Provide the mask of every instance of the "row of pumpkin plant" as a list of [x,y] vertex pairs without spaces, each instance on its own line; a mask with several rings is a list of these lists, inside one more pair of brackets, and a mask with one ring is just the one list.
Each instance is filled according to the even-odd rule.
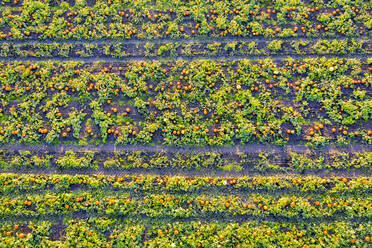
[[371,7],[366,1],[340,1],[308,3],[307,1],[286,1],[267,2],[263,5],[256,2],[238,1],[178,1],[174,2],[164,1],[157,1],[155,5],[150,1],[100,1],[91,6],[87,5],[87,1],[81,0],[72,6],[64,1],[54,6],[48,1],[23,0],[21,7],[3,7],[0,16],[0,39],[28,39],[32,38],[47,39],[98,39],[102,38],[137,39],[205,37],[247,36],[282,37],[311,36],[333,36],[337,35],[356,36],[363,34],[371,34]]
[[67,192],[71,190],[82,190],[97,191],[102,190],[128,192],[135,193],[139,192],[156,193],[162,192],[175,193],[196,193],[201,191],[210,192],[229,192],[233,193],[266,192],[271,193],[280,192],[284,193],[293,192],[300,194],[314,193],[335,195],[352,194],[359,197],[369,193],[372,188],[372,178],[367,176],[351,177],[339,177],[335,176],[325,177],[315,176],[311,175],[307,176],[291,175],[226,177],[196,176],[176,176],[136,175],[85,175],[53,174],[47,175],[2,173],[0,176],[0,196],[9,196],[40,191],[49,190],[56,193]]
[[[367,220],[371,215],[371,198],[369,192],[371,188],[371,177],[344,178],[340,177],[297,176],[267,177],[262,176],[233,178],[211,177],[149,176],[58,175],[0,174],[0,181],[2,186],[0,206],[3,220],[0,225],[0,244],[4,247],[134,247],[249,247],[255,246],[304,247],[370,247],[370,224]],[[249,189],[269,191],[265,193],[244,191]],[[256,218],[261,220],[246,220],[237,222],[239,218]],[[286,217],[286,220],[275,221],[277,217]],[[16,220],[28,216],[31,220]],[[198,218],[198,221],[189,221],[190,217]],[[348,221],[347,217],[362,219]],[[212,216],[221,219],[211,221]],[[275,218],[269,221],[264,219]]]
[[215,56],[225,56],[264,55],[287,54],[310,55],[317,54],[370,54],[370,43],[367,39],[363,40],[349,39],[334,39],[332,40],[320,39],[316,41],[312,40],[275,40],[269,41],[246,41],[242,40],[230,41],[204,41],[180,42],[176,41],[170,42],[154,42],[122,43],[118,42],[112,43],[107,42],[99,43],[80,42],[69,43],[55,42],[51,43],[35,42],[16,43],[8,42],[2,43],[0,47],[0,57],[9,58],[13,57],[18,58],[66,58],[70,57],[79,58],[93,58],[98,57],[105,58],[158,57],[167,57],[176,58],[179,56],[189,57],[198,56],[208,57]]
[[133,189],[133,192],[102,189],[91,190],[87,189],[75,189],[61,192],[46,190],[39,192],[23,194],[6,194],[0,196],[0,215],[2,219],[29,217],[33,218],[49,216],[59,216],[63,215],[88,217],[93,216],[106,216],[128,218],[133,220],[145,218],[156,219],[177,219],[186,220],[190,218],[201,219],[215,218],[220,219],[257,218],[291,219],[297,221],[305,219],[323,218],[340,219],[366,220],[372,218],[372,199],[369,190],[360,190],[356,193],[340,192],[342,193],[317,192],[313,193],[295,192],[237,192],[221,191],[213,192],[202,190],[198,192],[159,192],[153,193],[145,191],[139,192]]
[[316,152],[302,153],[292,152],[280,154],[280,153],[261,152],[253,154],[248,154],[240,152],[226,154],[217,152],[151,152],[139,151],[131,152],[127,151],[107,152],[104,153],[96,151],[77,152],[70,150],[63,152],[32,152],[28,150],[12,151],[14,150],[0,150],[0,167],[2,170],[27,169],[40,169],[57,168],[61,170],[70,169],[95,170],[99,168],[103,168],[107,170],[114,169],[128,170],[137,168],[146,169],[170,169],[189,170],[194,169],[198,170],[251,171],[259,171],[306,172],[324,170],[331,171],[357,169],[367,170],[371,168],[372,160],[372,153],[366,151],[353,153],[345,152],[334,152],[330,153]]
[[297,223],[287,222],[247,221],[240,223],[223,223],[216,221],[205,222],[195,221],[188,222],[154,223],[149,224],[139,222],[135,223],[112,218],[103,218],[77,219],[65,218],[61,224],[50,220],[4,222],[0,224],[0,245],[5,248],[49,247],[54,248],[66,247],[115,248],[129,247],[164,248],[184,247],[225,248],[272,247],[307,248],[318,248],[322,247],[333,248],[337,247],[364,248],[370,247],[371,237],[371,224],[367,222],[353,223],[344,221],[326,222],[303,222]]
[[135,144],[192,145],[196,146],[211,145],[229,145],[241,143],[268,143],[282,145],[288,143],[306,142],[314,147],[333,143],[343,145],[358,142],[371,143],[372,132],[367,125],[372,115],[370,91],[371,80],[369,60],[330,58],[309,58],[297,60],[290,58],[277,61],[269,59],[259,60],[237,60],[231,61],[209,60],[164,62],[156,61],[137,61],[125,63],[106,63],[58,62],[48,61],[35,63],[27,62],[13,62],[1,63],[0,76],[0,144],[17,143],[48,143],[73,142],[81,144],[98,143]]

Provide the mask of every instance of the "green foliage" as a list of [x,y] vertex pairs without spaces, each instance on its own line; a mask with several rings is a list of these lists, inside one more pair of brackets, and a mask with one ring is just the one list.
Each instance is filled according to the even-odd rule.
[[66,151],[64,155],[56,159],[55,161],[59,168],[66,169],[72,168],[77,169],[97,169],[98,167],[97,163],[94,159],[94,153],[92,152],[84,152],[82,156],[77,156],[76,152],[70,151]]

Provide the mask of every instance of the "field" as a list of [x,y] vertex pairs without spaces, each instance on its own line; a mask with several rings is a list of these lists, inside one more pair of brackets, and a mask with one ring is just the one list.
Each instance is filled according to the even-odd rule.
[[0,248],[64,247],[115,248],[137,247],[160,248],[164,247],[245,248],[258,247],[327,248],[371,248],[372,220],[372,3],[367,0],[192,0],[188,1],[176,0],[0,0]]

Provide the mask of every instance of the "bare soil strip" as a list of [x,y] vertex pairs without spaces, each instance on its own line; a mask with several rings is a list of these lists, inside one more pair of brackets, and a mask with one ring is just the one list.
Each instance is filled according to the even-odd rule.
[[[304,190],[284,188],[272,190],[236,187],[227,188],[222,186],[218,186],[206,189],[202,188],[190,190],[178,189],[161,189],[157,188],[153,189],[136,189],[135,193],[132,188],[118,188],[111,186],[104,187],[101,187],[99,190],[108,194],[126,193],[133,194],[137,197],[145,197],[149,194],[175,194],[179,195],[201,194],[211,195],[234,196],[245,197],[252,194],[262,194],[274,196],[281,196],[290,194],[293,195],[300,195],[327,194],[329,190],[319,190],[319,189],[303,191]],[[97,189],[92,189],[83,185],[79,184],[77,185],[73,185],[65,189],[56,188],[52,186],[48,186],[48,188],[39,188],[37,189],[33,188],[15,190],[11,192],[11,196],[28,196],[34,194],[48,194],[52,193],[57,194],[67,192],[82,192],[94,193]],[[360,194],[366,196],[372,194],[372,189],[365,189],[361,194],[360,189],[350,190],[345,190],[341,191],[337,191],[337,194],[341,192],[343,196],[352,196],[356,194]],[[9,190],[3,194],[0,190],[0,197],[9,194]],[[334,194],[335,196],[336,193],[330,193],[330,195]]]
[[2,169],[0,173],[30,174],[43,175],[53,175],[58,174],[62,175],[66,174],[71,175],[103,175],[120,176],[133,175],[135,176],[140,175],[147,176],[145,175],[154,176],[171,176],[194,177],[213,177],[228,178],[243,177],[266,176],[278,176],[282,177],[284,176],[291,177],[301,175],[307,176],[328,177],[341,177],[354,178],[363,176],[368,177],[372,175],[372,170],[352,169],[348,170],[344,169],[328,171],[327,170],[307,171],[301,173],[289,172],[268,171],[262,172],[249,169],[244,169],[241,171],[227,171],[212,169],[175,169],[171,168],[155,169],[136,168],[134,169],[107,169],[102,167],[96,170],[94,169],[61,169],[53,166],[48,168],[20,169],[15,168],[6,170]]
[[16,39],[0,40],[0,44],[8,43],[17,44],[51,44],[55,42],[63,44],[115,44],[119,43],[123,44],[127,44],[166,43],[178,43],[182,44],[195,43],[232,42],[246,41],[249,42],[253,41],[257,42],[261,42],[277,40],[288,41],[310,41],[325,40],[332,41],[336,39],[341,40],[371,40],[372,38],[371,36],[364,36],[348,37],[338,35],[330,37],[328,36],[322,37],[288,37],[284,38],[276,37],[268,38],[270,37],[228,37],[218,38],[198,37],[190,39],[176,39],[168,38],[147,40],[145,39],[132,39],[128,40],[122,39],[48,39],[30,39],[18,40]]
[[354,59],[360,59],[365,60],[371,58],[372,56],[371,54],[348,54],[344,55],[334,54],[316,54],[302,55],[296,54],[279,54],[275,55],[258,55],[236,56],[206,56],[202,55],[186,56],[181,56],[173,58],[157,56],[155,57],[135,56],[124,58],[100,57],[91,57],[87,58],[75,57],[61,58],[39,57],[11,58],[0,58],[0,62],[30,62],[53,61],[59,61],[64,62],[64,61],[87,62],[117,62],[140,61],[182,61],[205,60],[215,60],[232,61],[245,59],[256,60],[260,59],[269,58],[275,60],[280,60],[285,59],[289,57],[293,59],[320,58],[325,58]]
[[[223,223],[236,222],[241,223],[249,221],[285,222],[304,222],[319,223],[339,221],[340,220],[352,223],[354,222],[359,223],[369,221],[368,217],[355,217],[351,218],[343,215],[338,215],[323,217],[308,218],[299,216],[295,217],[275,216],[271,215],[267,216],[239,215],[201,214],[197,216],[189,217],[177,217],[165,215],[153,217],[143,216],[137,216],[137,217],[121,215],[101,214],[90,214],[83,212],[78,212],[76,216],[71,216],[74,218],[80,218],[85,219],[91,216],[113,218],[121,221],[136,220],[136,222],[144,222],[148,224],[164,223],[183,222],[199,221],[204,223],[208,223],[212,222],[217,223]],[[53,215],[42,215],[37,217],[33,216],[10,216],[3,218],[0,222],[10,221],[14,221],[49,220],[55,222],[61,222],[65,216],[61,214],[57,214]]]
[[195,146],[183,147],[168,146],[148,145],[149,146],[131,145],[117,146],[113,144],[95,145],[76,145],[70,144],[48,145],[34,145],[15,144],[11,145],[1,145],[0,149],[18,151],[18,150],[39,151],[62,152],[69,150],[78,152],[87,151],[105,152],[128,151],[156,152],[189,153],[193,152],[196,153],[215,152],[224,154],[239,153],[249,153],[253,154],[262,152],[281,153],[295,152],[300,153],[308,153],[312,151],[333,152],[341,151],[346,152],[372,152],[372,145],[362,144],[356,144],[345,146],[338,146],[330,145],[317,148],[312,148],[305,145],[292,145],[280,146],[274,145],[254,144],[227,146],[220,147],[216,146],[209,146],[199,147]]

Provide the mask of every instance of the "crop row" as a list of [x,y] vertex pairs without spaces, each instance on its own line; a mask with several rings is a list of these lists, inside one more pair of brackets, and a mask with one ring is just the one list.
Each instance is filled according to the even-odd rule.
[[[266,7],[254,2],[224,0],[220,1],[200,1],[190,2],[178,1],[174,4],[167,1],[157,1],[155,6],[149,1],[99,1],[93,6],[87,6],[86,1],[80,1],[71,7],[67,2],[62,2],[56,6],[51,6],[49,1],[38,1],[24,0],[19,8],[4,8],[0,14],[1,39],[27,39],[31,38],[48,39],[97,39],[108,38],[131,39],[148,39],[169,37],[174,38],[240,36],[289,37],[304,36],[333,36],[337,35],[356,36],[371,33],[371,6],[367,2],[343,1],[335,1],[327,4],[311,3],[304,4],[299,1],[267,3]],[[355,8],[354,3],[360,6]]]
[[344,39],[340,40],[327,40],[321,39],[317,41],[295,40],[291,41],[283,40],[261,41],[255,41],[205,42],[201,41],[183,42],[168,42],[124,43],[117,42],[109,43],[60,43],[59,42],[47,43],[31,42],[33,43],[16,43],[6,42],[0,45],[0,57],[9,58],[15,57],[20,58],[29,58],[33,57],[40,58],[85,58],[98,57],[103,58],[115,58],[146,57],[148,58],[157,57],[168,57],[175,58],[179,56],[189,57],[196,56],[241,56],[248,55],[301,54],[305,55],[312,54],[370,54],[370,47],[371,43],[366,40],[348,40]]
[[211,192],[224,193],[228,192],[233,193],[265,192],[274,193],[281,193],[296,192],[303,195],[313,193],[333,195],[348,195],[348,193],[364,197],[372,188],[372,179],[369,177],[330,177],[308,176],[264,176],[242,177],[191,177],[177,176],[123,175],[118,176],[100,175],[68,175],[58,174],[50,175],[20,174],[2,173],[0,176],[0,196],[11,196],[14,194],[26,194],[39,191],[66,192],[73,190],[84,190],[97,191],[101,190],[114,191],[129,192],[133,194],[156,193],[162,192],[183,194],[184,193]]
[[99,168],[108,170],[113,169],[121,169],[125,170],[138,168],[145,169],[184,169],[238,171],[246,170],[253,171],[268,171],[297,172],[325,170],[332,171],[351,169],[361,169],[366,171],[371,168],[372,160],[372,153],[368,152],[349,153],[345,152],[339,152],[327,153],[315,152],[306,154],[293,152],[286,154],[281,154],[262,152],[255,154],[247,154],[240,152],[225,154],[217,152],[190,152],[186,153],[176,152],[151,152],[137,151],[131,152],[127,151],[107,152],[98,151],[75,152],[71,150],[63,152],[32,152],[28,150],[15,151],[11,150],[0,150],[0,168],[4,170],[25,169],[40,169],[57,168],[61,170],[70,169],[95,170]]
[[372,217],[372,199],[369,193],[361,192],[352,195],[348,194],[290,193],[277,194],[265,193],[251,193],[241,194],[203,191],[195,193],[169,193],[165,192],[153,193],[146,192],[142,194],[135,192],[120,192],[97,189],[99,190],[76,190],[65,192],[44,191],[25,195],[5,195],[0,197],[0,217],[6,219],[16,217],[30,217],[35,218],[47,215],[81,215],[87,217],[98,215],[129,218],[134,220],[144,218],[160,219],[164,218],[169,219],[206,219],[211,218],[224,219],[244,217],[265,218],[289,218],[295,220],[321,218],[330,218],[334,219],[345,218],[363,218],[367,219]]
[[138,144],[189,145],[223,145],[254,142],[259,143],[285,144],[289,142],[307,142],[311,145],[321,145],[333,143],[341,145],[356,142],[371,143],[371,133],[367,124],[372,115],[370,92],[371,79],[369,62],[356,59],[341,59],[311,58],[299,60],[289,58],[275,62],[269,59],[256,61],[242,60],[225,62],[221,61],[202,60],[198,61],[155,62],[105,63],[53,62],[49,61],[36,63],[26,62],[15,62],[3,63],[0,72],[0,121],[0,143],[39,143],[76,142],[80,144],[95,143]]
[[241,223],[222,223],[216,222],[206,223],[198,222],[159,224],[154,224],[150,226],[140,223],[130,223],[115,219],[105,218],[93,218],[88,220],[76,219],[65,219],[63,223],[57,223],[52,221],[8,222],[0,224],[0,245],[5,248],[22,247],[83,247],[98,248],[144,247],[148,248],[195,247],[221,248],[270,247],[308,248],[323,247],[355,247],[366,248],[370,246],[370,237],[371,223],[349,223],[344,221],[325,223],[311,223],[265,222],[248,221]]

